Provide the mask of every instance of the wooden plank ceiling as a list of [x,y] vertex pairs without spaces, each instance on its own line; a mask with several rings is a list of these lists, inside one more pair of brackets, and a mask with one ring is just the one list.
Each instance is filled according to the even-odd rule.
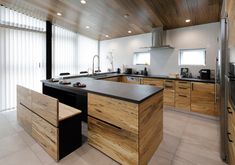
[[[89,37],[99,40],[102,40],[144,33],[151,32],[152,28],[162,26],[166,29],[176,28],[202,24],[219,21],[220,17],[220,12],[222,4],[222,0],[86,0],[86,4],[81,4],[80,0],[0,0],[3,5],[10,7],[16,10],[20,10],[26,13],[39,18],[52,21],[55,24],[65,27]],[[190,23],[185,22],[186,19],[191,19]],[[57,12],[62,13],[62,16],[57,16]],[[127,33],[132,30],[131,34]],[[85,28],[89,25],[89,29]],[[108,37],[104,35],[110,36]]]

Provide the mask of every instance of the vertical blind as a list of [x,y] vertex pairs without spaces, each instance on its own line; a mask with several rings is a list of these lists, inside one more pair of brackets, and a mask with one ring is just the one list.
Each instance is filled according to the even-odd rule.
[[[22,85],[37,91],[41,91],[41,84],[40,80],[45,79],[45,69],[44,65],[45,55],[45,33],[41,32],[36,32],[36,30],[41,31],[45,28],[45,24],[39,20],[35,21],[35,19],[7,8],[0,6],[0,16],[1,20],[0,24],[0,111],[10,109],[16,107],[16,84]],[[12,26],[17,27],[22,27],[19,29],[15,28],[11,28]],[[1,25],[6,25],[7,22],[8,26],[6,27]],[[21,19],[25,17],[28,20]],[[33,30],[35,31],[29,31],[29,29]],[[41,22],[41,24],[37,23],[36,22]]]
[[53,70],[52,72],[53,77],[58,77],[60,73],[68,72],[73,75],[79,74],[80,71],[86,71],[90,68],[91,70],[92,64],[92,57],[98,53],[98,41],[84,36],[66,29],[57,26],[53,26],[53,62],[52,66]]

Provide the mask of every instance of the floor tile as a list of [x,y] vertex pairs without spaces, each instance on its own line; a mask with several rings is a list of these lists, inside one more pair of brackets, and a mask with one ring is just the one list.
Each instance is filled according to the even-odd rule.
[[0,139],[11,135],[16,133],[16,130],[11,126],[9,122],[5,117],[4,115],[0,114]]
[[33,165],[31,164],[36,165],[42,165],[42,164],[38,158],[36,156],[29,148],[24,148],[26,149],[22,149],[22,150],[15,153],[11,155],[6,157],[5,159],[8,165]]
[[26,148],[27,146],[26,144],[21,138],[18,134],[13,134],[15,135],[11,135],[7,137],[0,139],[0,160],[3,157],[7,156],[21,150]]
[[30,148],[33,152],[38,158],[41,162],[43,165],[48,165],[54,162],[54,159],[48,155],[48,154],[39,144],[35,143],[36,144],[33,144]]

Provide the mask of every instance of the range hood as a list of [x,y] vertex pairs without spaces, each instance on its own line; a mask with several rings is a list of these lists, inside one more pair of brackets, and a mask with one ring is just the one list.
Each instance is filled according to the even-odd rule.
[[141,48],[156,49],[173,49],[175,48],[170,45],[167,45],[166,42],[166,31],[163,30],[163,27],[158,27],[160,28],[154,28],[152,31],[152,46],[150,47],[143,47]]

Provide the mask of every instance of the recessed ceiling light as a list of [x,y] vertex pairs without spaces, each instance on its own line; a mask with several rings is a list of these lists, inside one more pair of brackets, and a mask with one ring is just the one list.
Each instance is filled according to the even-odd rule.
[[127,32],[130,34],[133,32],[130,30]]
[[86,1],[84,0],[79,1],[82,3],[80,4],[86,4]]
[[124,18],[128,18],[129,16],[129,14],[125,14],[124,17]]
[[105,35],[106,38],[109,38],[109,35]]
[[62,15],[59,11],[57,14],[58,16],[62,16]]
[[192,20],[189,19],[186,19],[185,22],[188,23]]
[[90,26],[86,26],[86,29],[90,29]]

